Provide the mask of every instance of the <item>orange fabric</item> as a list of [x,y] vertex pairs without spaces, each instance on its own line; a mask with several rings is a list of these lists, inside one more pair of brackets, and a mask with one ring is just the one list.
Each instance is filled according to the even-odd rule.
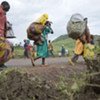
[[82,54],[84,47],[83,43],[78,39],[79,40],[76,40],[75,48],[74,52],[76,52],[74,53],[79,55]]

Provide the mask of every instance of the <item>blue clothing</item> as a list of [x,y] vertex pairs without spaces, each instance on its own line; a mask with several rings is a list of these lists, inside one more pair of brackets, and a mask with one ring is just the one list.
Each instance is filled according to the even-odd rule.
[[42,35],[44,39],[44,41],[40,46],[38,43],[37,48],[37,56],[43,58],[49,57],[48,56],[48,46],[46,37],[50,31],[50,28],[49,27],[45,27],[44,31],[43,31]]
[[65,54],[65,48],[63,46],[61,49],[61,55],[64,56]]

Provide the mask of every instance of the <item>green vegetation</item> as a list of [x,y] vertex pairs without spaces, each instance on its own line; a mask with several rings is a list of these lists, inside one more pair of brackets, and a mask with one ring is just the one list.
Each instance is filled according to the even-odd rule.
[[[69,55],[72,55],[75,45],[75,40],[74,40],[70,38],[69,38],[67,34],[63,35],[62,35],[54,40],[53,42],[54,50],[54,54],[57,55],[58,55],[58,52],[59,54],[61,50],[61,46],[64,45],[65,49],[67,49],[69,51]],[[18,59],[18,57],[22,58],[23,56],[24,49],[22,47],[18,46],[16,46],[15,49],[15,57],[17,57]],[[95,35],[94,38],[94,42],[95,40],[96,47],[98,50],[99,52],[100,50],[100,36],[99,35]]]
[[[69,38],[67,34],[63,35],[62,35],[54,40],[53,43],[54,48],[54,52],[56,55],[60,52],[62,44],[63,46],[64,44],[65,49],[68,49],[69,50],[69,54],[72,55],[75,45],[75,40],[74,40],[70,38]],[[98,35],[94,35],[94,40],[95,44],[98,49],[100,48],[99,45],[100,47],[100,36]]]
[[76,95],[83,90],[84,90],[85,87],[87,83],[86,78],[87,78],[85,73],[80,73],[82,74],[78,75],[75,73],[72,74],[74,75],[70,78],[68,79],[70,80],[66,81],[66,77],[62,76],[61,75],[60,80],[57,84],[57,86],[58,90],[62,92],[62,94],[66,94],[68,98],[68,100],[75,100],[74,97],[75,99],[75,95]]
[[15,58],[22,58],[24,55],[24,51],[23,47],[17,46],[15,47],[14,48],[14,52]]
[[71,55],[74,48],[75,40],[74,40],[70,38],[69,39],[67,35],[64,35],[57,38],[57,39],[53,41],[54,51],[55,54],[58,54],[61,50],[61,46],[64,45],[65,49],[69,50],[69,52]]

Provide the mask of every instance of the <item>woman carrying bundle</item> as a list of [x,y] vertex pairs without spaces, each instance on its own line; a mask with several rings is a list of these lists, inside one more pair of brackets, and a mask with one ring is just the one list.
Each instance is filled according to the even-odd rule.
[[[45,65],[45,58],[48,57],[48,50],[47,37],[48,33],[53,33],[53,31],[51,27],[51,22],[48,21],[48,14],[44,14],[35,22],[39,23],[44,27],[41,33],[40,38],[38,38],[38,42],[36,44],[36,40],[35,43],[37,47],[37,52],[36,50],[37,54],[37,57],[33,59],[31,59],[33,66],[35,65],[34,62],[36,60],[40,58],[42,58],[42,65]],[[42,38],[42,42],[41,40]]]
[[8,2],[4,1],[3,1],[0,6],[0,67],[7,67],[3,64],[10,59],[12,55],[11,54],[11,46],[10,42],[6,40],[6,35],[7,29],[6,25],[7,23],[6,12],[8,12],[10,8],[10,6]]
[[[77,38],[75,46],[74,55],[70,60],[69,58],[69,63],[73,65],[73,67],[75,63],[78,59],[80,55],[81,57],[81,55],[85,58],[86,55],[87,57],[87,52],[85,48],[87,44],[91,44],[91,37],[89,29],[87,25],[87,18],[84,18],[84,20],[86,23],[86,28],[84,32],[81,36],[78,37],[80,38]],[[84,51],[85,49],[85,53]]]

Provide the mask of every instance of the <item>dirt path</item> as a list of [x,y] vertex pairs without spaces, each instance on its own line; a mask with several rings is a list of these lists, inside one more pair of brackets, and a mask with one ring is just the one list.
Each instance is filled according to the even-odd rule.
[[[41,66],[41,60],[37,60],[35,63],[36,66],[33,67],[31,63],[30,59],[13,59],[6,63],[6,64],[8,67],[8,69],[17,69],[15,70],[13,70],[11,75],[11,72],[10,74],[10,78],[8,76],[6,83],[4,78],[4,84],[0,86],[3,87],[3,94],[5,94],[7,91],[8,88],[8,93],[12,94],[13,99],[10,100],[14,100],[15,98],[14,96],[18,96],[16,98],[21,98],[20,97],[23,98],[19,100],[25,100],[26,98],[30,98],[34,96],[36,99],[37,100],[65,100],[67,99],[64,99],[68,97],[65,92],[65,95],[63,95],[63,90],[65,89],[61,88],[63,89],[61,93],[59,93],[58,89],[54,88],[57,86],[57,88],[60,87],[56,85],[59,83],[63,83],[63,79],[62,81],[63,78],[65,83],[65,81],[69,84],[73,83],[72,81],[76,74],[81,78],[80,72],[81,73],[86,71],[86,66],[84,60],[80,57],[77,63],[73,66],[68,63],[68,58],[66,57],[57,57],[53,58],[47,58],[46,61],[47,66]],[[77,99],[74,100],[98,100],[95,98],[99,98],[100,97],[92,94],[94,93],[91,91],[84,94],[79,93]],[[65,87],[66,84],[60,84],[60,85]],[[32,81],[32,83],[30,83],[29,79],[31,79]],[[2,93],[2,89],[1,89],[0,93],[1,95]],[[19,70],[23,72],[21,73],[20,75]],[[15,93],[20,95],[14,95]],[[27,99],[27,100],[31,100],[34,100],[32,99]],[[43,96],[44,95],[41,93],[47,94]],[[34,81],[35,84],[33,84],[33,80]],[[25,74],[21,74],[23,73],[25,73]],[[7,85],[7,86],[4,85],[8,84]],[[6,86],[7,88],[7,89],[5,88]],[[17,70],[18,70],[18,72],[16,71]],[[10,86],[9,88],[7,87]],[[43,88],[40,87],[42,86]],[[28,92],[31,91],[33,92]],[[3,95],[4,96],[5,98],[5,95]],[[52,97],[51,99],[49,98]],[[57,99],[54,98],[56,97]],[[10,81],[8,80],[10,79]],[[41,83],[42,81],[42,85]],[[48,87],[49,85],[49,89]],[[45,93],[44,91],[45,89]],[[26,92],[26,96],[25,94]],[[9,70],[8,71],[9,73]],[[38,81],[38,84],[37,83]],[[38,89],[37,87],[38,86]],[[83,92],[83,89],[82,90]],[[13,91],[15,92],[12,92]],[[54,94],[51,94],[52,93]],[[27,95],[28,94],[30,95]],[[77,94],[76,95],[77,97]],[[11,95],[10,96],[11,98]],[[50,99],[47,99],[48,98]]]
[[75,66],[73,66],[69,64],[68,63],[68,58],[66,57],[57,57],[55,58],[47,58],[46,61],[47,66],[46,64],[46,66],[42,66],[41,63],[41,59],[37,60],[35,63],[36,66],[34,68],[32,65],[30,59],[23,59],[25,58],[21,59],[13,59],[6,63],[6,64],[8,67],[9,68],[17,68],[23,70],[25,72],[30,73],[28,74],[38,76],[42,78],[51,81],[49,80],[53,81],[57,81],[58,80],[60,76],[65,75],[63,76],[68,77],[72,74],[76,72],[77,73],[79,73],[85,71],[86,67],[84,60],[81,58],[79,58],[78,63],[77,62]]
[[[21,67],[19,66],[24,67],[28,67],[26,66],[31,67],[32,67],[32,65],[30,59],[20,58],[22,59],[12,59],[5,64],[9,67]],[[64,64],[68,64],[68,58],[66,57],[57,57],[53,58],[48,58],[46,59],[46,63],[47,65],[51,65],[56,64],[54,65]],[[41,59],[39,59],[35,61],[35,65],[38,66],[42,65],[41,64]],[[78,61],[79,62],[84,62],[84,60],[80,57]]]
[[[30,59],[13,59],[6,63],[6,64],[8,67],[8,69],[15,69],[19,71],[20,69],[20,73],[21,72],[26,74],[22,74],[21,75],[17,73],[15,74],[16,73],[11,74],[11,77],[6,79],[11,79],[10,82],[11,86],[9,90],[12,91],[17,89],[16,88],[17,86],[18,88],[18,89],[16,93],[20,94],[21,92],[23,97],[27,98],[25,96],[25,92],[27,96],[28,93],[30,93],[31,93],[32,97],[35,96],[41,99],[35,99],[38,100],[66,100],[64,99],[68,97],[66,95],[62,95],[61,96],[62,92],[59,94],[57,89],[57,92],[55,88],[57,84],[63,81],[62,79],[70,84],[71,84],[73,76],[74,77],[75,77],[76,73],[79,77],[81,72],[85,72],[86,70],[86,66],[84,60],[81,58],[79,58],[78,62],[73,66],[68,63],[68,58],[66,57],[56,57],[54,58],[47,58],[46,61],[47,66],[42,66],[41,63],[41,59],[36,61],[35,64],[36,66],[33,67],[31,63]],[[25,76],[28,76],[29,78],[29,79],[33,80],[29,85],[27,77],[23,78],[22,77],[22,75]],[[57,97],[58,95],[58,99],[53,99],[47,99],[48,95],[48,93],[51,97]],[[49,87],[50,90],[48,90],[47,91],[44,87],[48,88],[48,87],[49,85],[52,86],[53,87]],[[23,90],[22,92],[22,87],[20,91],[19,92],[20,86],[23,86]],[[42,93],[47,94],[47,97],[43,96],[43,94]],[[8,82],[7,87],[9,86],[9,81],[7,81],[6,83]],[[32,86],[33,82],[34,81],[35,83],[36,84]],[[39,84],[37,84],[37,81],[40,80]],[[6,90],[4,85],[3,89],[5,89],[4,94]],[[12,98],[13,96],[15,92],[15,90],[13,94],[12,92]],[[41,89],[41,86],[45,86],[42,88],[44,89]],[[39,86],[40,88],[35,87],[35,86]],[[82,100],[88,100],[86,99],[79,99]],[[54,93],[53,94],[49,94],[49,92],[50,91],[50,93]],[[19,81],[20,80],[22,81],[19,83],[18,83]],[[46,92],[44,93],[44,90],[46,90]],[[21,77],[23,79],[21,79],[19,78]],[[43,82],[42,85],[41,84],[41,82]],[[31,100],[33,99],[29,99],[27,100]],[[30,91],[32,91],[33,92],[29,92]],[[18,97],[19,96],[15,97],[18,98]],[[30,88],[31,85],[32,87]],[[27,97],[28,98],[29,98],[29,96]],[[14,72],[13,70],[12,72]],[[5,79],[4,82],[5,83]],[[24,83],[23,81],[24,79]],[[46,84],[50,84],[48,85]],[[12,88],[13,86],[14,88]],[[28,91],[27,93],[26,91]],[[15,99],[11,99],[13,100]],[[23,100],[25,100],[24,98]],[[95,98],[94,100],[96,100]],[[8,71],[9,73],[9,70]],[[23,95],[24,93],[24,96]]]

